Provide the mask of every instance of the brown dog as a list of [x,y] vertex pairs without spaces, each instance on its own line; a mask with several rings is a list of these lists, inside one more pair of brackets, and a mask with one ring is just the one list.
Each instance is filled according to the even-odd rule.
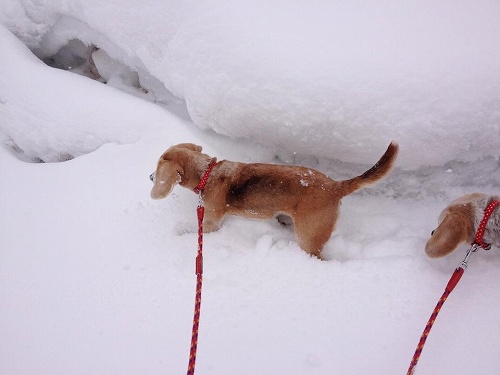
[[[483,218],[485,208],[493,201],[500,201],[500,196],[490,196],[479,193],[475,193],[463,196],[451,202],[441,213],[438,220],[439,225],[433,232],[425,247],[425,251],[428,256],[432,258],[442,257],[449,254],[455,250],[459,244],[466,242],[473,243],[479,224]],[[484,242],[500,247],[500,208],[496,207],[487,223],[484,235]]]
[[[397,156],[398,145],[392,142],[384,154],[373,167],[361,175],[349,180],[335,181],[318,171],[300,166],[288,166],[268,164],[247,164],[223,160],[215,164],[202,193],[206,209],[204,231],[209,232],[219,229],[225,215],[237,215],[249,218],[265,219],[285,215],[293,220],[296,239],[300,247],[308,253],[319,257],[322,249],[335,227],[341,198],[361,188],[374,183],[389,173]],[[177,184],[194,191],[210,163],[216,159],[201,153],[202,147],[188,143],[170,147],[159,159],[155,173],[150,176],[154,183],[151,193],[153,199],[164,199]]]

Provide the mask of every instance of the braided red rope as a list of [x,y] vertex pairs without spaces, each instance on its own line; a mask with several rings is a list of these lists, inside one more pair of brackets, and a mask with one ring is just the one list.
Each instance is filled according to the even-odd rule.
[[196,359],[198,340],[199,323],[201,307],[201,303],[203,264],[203,256],[202,252],[203,248],[203,226],[204,212],[205,210],[202,198],[201,193],[205,186],[209,176],[216,162],[215,157],[211,162],[201,179],[197,187],[194,189],[195,193],[199,194],[199,204],[197,208],[198,228],[198,250],[196,260],[196,271],[197,278],[195,304],[193,322],[191,344],[187,375],[194,375]]
[[427,338],[434,323],[444,303],[448,297],[460,280],[467,266],[467,262],[471,254],[476,251],[480,247],[487,249],[491,246],[488,244],[484,243],[483,238],[487,223],[493,211],[500,203],[497,201],[492,201],[485,210],[483,218],[479,226],[475,237],[475,241],[468,251],[464,260],[455,270],[450,279],[442,295],[433,311],[421,336],[413,357],[408,370],[407,375],[413,375]]
[[198,251],[196,259],[196,273],[197,277],[196,290],[195,304],[193,321],[191,345],[187,375],[193,375],[195,370],[196,359],[198,340],[198,334],[201,305],[202,280],[203,268],[203,257],[202,253],[203,243],[203,228],[204,208],[202,204],[200,204],[197,209],[198,223]]
[[196,188],[195,187],[194,191],[196,194],[202,193],[201,192],[204,188],[211,172],[216,163],[216,158],[212,159],[206,171],[205,172]]
[[450,279],[444,292],[438,302],[426,325],[416,349],[414,355],[407,373],[407,375],[413,374],[419,359],[427,338],[434,323],[444,303],[450,294],[458,283],[464,272],[465,268],[460,267],[456,268]]
[[489,204],[485,210],[483,219],[482,220],[479,225],[476,235],[475,239],[475,243],[485,249],[489,249],[490,245],[483,242],[483,238],[486,227],[486,225],[493,211],[500,203],[500,201],[494,201]]

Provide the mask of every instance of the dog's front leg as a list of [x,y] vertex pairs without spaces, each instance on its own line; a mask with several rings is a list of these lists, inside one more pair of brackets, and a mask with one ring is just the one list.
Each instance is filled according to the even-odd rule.
[[206,208],[205,211],[205,217],[203,225],[203,231],[206,233],[216,231],[220,229],[223,220],[224,214],[223,212],[213,209]]

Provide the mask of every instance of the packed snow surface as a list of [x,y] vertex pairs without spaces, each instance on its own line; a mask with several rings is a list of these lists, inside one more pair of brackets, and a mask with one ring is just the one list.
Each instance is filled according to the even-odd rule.
[[[195,142],[217,159],[306,165],[339,180],[359,175],[376,162],[393,138],[402,145],[396,168],[383,182],[344,198],[336,230],[325,247],[325,262],[310,257],[297,246],[291,229],[276,222],[228,218],[219,231],[204,235],[204,283],[196,374],[405,374],[425,323],[455,268],[465,256],[466,245],[444,259],[428,259],[422,251],[439,214],[450,200],[472,191],[500,194],[500,45],[500,4],[494,1],[354,2],[176,2],[0,0],[0,229],[0,374],[175,374],[187,370],[195,288],[194,261],[197,248],[196,195],[178,186],[166,200],[151,201],[149,176],[162,152],[175,143]],[[500,298],[500,248],[473,254],[464,277],[442,309],[423,352],[416,374],[497,374],[500,367],[497,345],[500,329],[496,306]]]

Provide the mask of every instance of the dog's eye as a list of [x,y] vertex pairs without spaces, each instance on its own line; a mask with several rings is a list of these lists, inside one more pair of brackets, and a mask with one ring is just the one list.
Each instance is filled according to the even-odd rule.
[[436,230],[432,230],[431,235],[432,237],[434,235],[435,231]]
[[153,183],[154,181],[155,175],[154,171],[149,177],[149,178]]

